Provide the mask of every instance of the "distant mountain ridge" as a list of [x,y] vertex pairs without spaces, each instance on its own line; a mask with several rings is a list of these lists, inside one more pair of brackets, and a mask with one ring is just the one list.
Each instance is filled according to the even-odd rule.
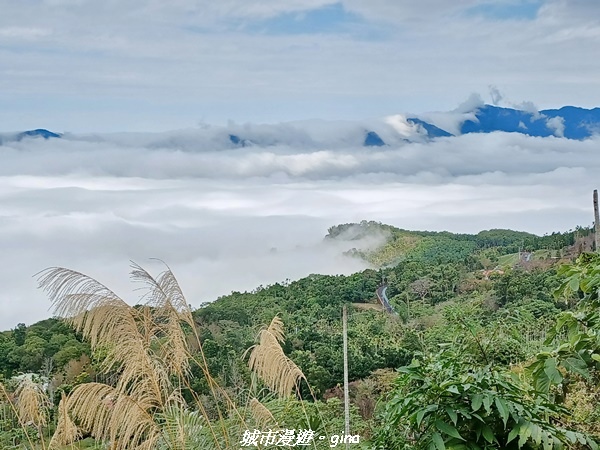
[[556,136],[579,140],[587,138],[600,132],[600,108],[595,108],[590,110],[571,106],[566,106],[559,109],[553,109],[531,112],[489,105],[484,105],[476,110],[474,119],[466,120],[461,126],[461,134],[476,133],[486,133],[498,131],[523,133],[527,135],[541,137]]
[[4,143],[13,142],[17,142],[21,141],[26,138],[41,138],[45,139],[56,138],[60,138],[62,134],[55,133],[50,131],[46,129],[36,129],[34,130],[29,130],[17,133],[10,133],[0,134],[0,146]]
[[[419,142],[465,134],[502,132],[517,133],[537,137],[558,137],[579,140],[586,139],[600,133],[600,108],[588,109],[571,106],[565,106],[559,109],[532,111],[509,108],[485,104],[466,112],[452,112],[436,114],[432,119],[427,114],[406,116],[402,115],[390,116],[377,122],[373,121],[364,124],[360,135],[353,139],[355,145],[361,145],[365,147],[380,147],[408,142]],[[251,145],[260,145],[265,143],[246,135],[230,133],[229,140],[235,147],[245,147]],[[444,126],[448,122],[458,122],[458,132]],[[310,131],[309,126],[304,129]]]
[[[457,110],[449,112],[412,115],[399,114],[378,119],[359,121],[303,121],[275,124],[230,124],[226,126],[206,126],[200,129],[175,131],[166,133],[156,133],[143,138],[144,145],[152,148],[173,147],[193,150],[202,144],[215,149],[230,149],[246,147],[266,147],[278,145],[314,148],[377,147],[394,146],[412,142],[423,142],[465,134],[502,132],[522,134],[535,137],[553,137],[581,140],[600,134],[600,108],[587,109],[571,106],[539,111],[509,108],[485,104],[464,111]],[[90,136],[64,135],[44,129],[37,129],[15,133],[0,134],[0,145],[31,139],[42,138],[46,140],[58,138],[90,140]],[[100,139],[121,141],[123,134],[102,136]],[[128,136],[144,134],[127,133]]]

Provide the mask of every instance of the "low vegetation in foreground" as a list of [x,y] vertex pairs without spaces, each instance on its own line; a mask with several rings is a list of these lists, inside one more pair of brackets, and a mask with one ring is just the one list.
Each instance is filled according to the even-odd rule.
[[[373,222],[332,226],[326,239],[357,241],[349,255],[369,261],[373,268],[348,276],[311,275],[300,280],[259,287],[251,292],[234,292],[192,311],[169,267],[156,277],[134,264],[131,274],[141,296],[133,307],[95,279],[69,269],[53,268],[40,274],[39,282],[53,303],[55,318],[0,333],[0,449],[226,449],[304,446],[330,448],[347,444],[352,448],[389,449],[596,449],[600,438],[600,336],[600,256],[591,252],[593,237],[588,227],[544,236],[506,230],[488,230],[475,235],[408,231]],[[349,437],[344,438],[343,369],[341,309],[345,304],[349,309],[348,350],[351,408]],[[385,312],[374,293],[385,279],[393,313]],[[382,243],[377,248],[359,248],[365,237],[375,237]]]

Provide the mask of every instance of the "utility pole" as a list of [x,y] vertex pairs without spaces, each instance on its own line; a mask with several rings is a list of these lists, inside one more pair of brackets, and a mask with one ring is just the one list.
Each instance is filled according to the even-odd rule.
[[[345,436],[350,436],[350,420],[349,397],[348,372],[348,359],[347,316],[347,309],[346,305],[343,305],[343,352],[344,374],[344,402],[345,424]],[[346,439],[346,448],[349,449],[349,443]]]
[[595,249],[596,252],[600,252],[599,238],[600,230],[600,223],[598,205],[598,191],[594,189],[593,193],[594,215],[594,227]]

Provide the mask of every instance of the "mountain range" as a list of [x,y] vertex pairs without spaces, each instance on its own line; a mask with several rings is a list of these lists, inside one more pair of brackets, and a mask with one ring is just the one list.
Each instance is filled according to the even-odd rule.
[[[196,130],[182,130],[165,133],[156,133],[143,139],[142,145],[153,147],[167,147],[192,148],[200,142],[215,148],[264,147],[275,145],[294,146],[300,145],[314,148],[355,146],[380,147],[411,142],[425,142],[430,140],[474,133],[490,133],[497,132],[518,133],[536,137],[552,137],[583,140],[600,133],[600,108],[586,109],[573,106],[565,106],[559,109],[549,109],[540,111],[509,108],[485,104],[467,110],[461,109],[448,112],[417,114],[399,114],[378,119],[352,122],[344,121],[300,121],[269,125],[246,124],[242,125],[231,123],[225,126],[205,126]],[[124,142],[137,140],[131,138],[135,133],[105,135],[101,137],[96,136],[53,133],[44,128],[20,132],[0,134],[0,145],[17,142],[27,139],[57,139],[86,140],[95,139]]]

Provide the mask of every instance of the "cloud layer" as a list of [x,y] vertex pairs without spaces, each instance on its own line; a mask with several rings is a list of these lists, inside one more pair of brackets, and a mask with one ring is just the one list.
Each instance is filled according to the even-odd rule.
[[[591,194],[600,166],[598,139],[575,141],[557,138],[534,138],[517,134],[497,133],[444,138],[428,143],[406,143],[380,148],[343,146],[346,124],[311,134],[333,144],[322,148],[305,139],[300,126],[283,125],[255,129],[256,137],[271,137],[273,145],[230,148],[225,141],[216,141],[214,128],[204,128],[157,134],[77,135],[52,140],[26,139],[0,147],[0,239],[4,269],[0,278],[0,330],[49,316],[49,302],[37,289],[33,274],[49,266],[66,266],[95,276],[134,303],[136,297],[127,281],[128,260],[160,268],[148,258],[159,258],[167,262],[179,277],[192,306],[236,290],[254,289],[258,285],[302,277],[311,273],[349,273],[366,267],[359,262],[340,256],[346,247],[322,241],[328,226],[352,221],[377,220],[404,228],[474,232],[499,226],[541,233],[591,224]],[[298,137],[293,145],[279,146],[276,139],[295,131]],[[336,132],[342,143],[336,145]]]

